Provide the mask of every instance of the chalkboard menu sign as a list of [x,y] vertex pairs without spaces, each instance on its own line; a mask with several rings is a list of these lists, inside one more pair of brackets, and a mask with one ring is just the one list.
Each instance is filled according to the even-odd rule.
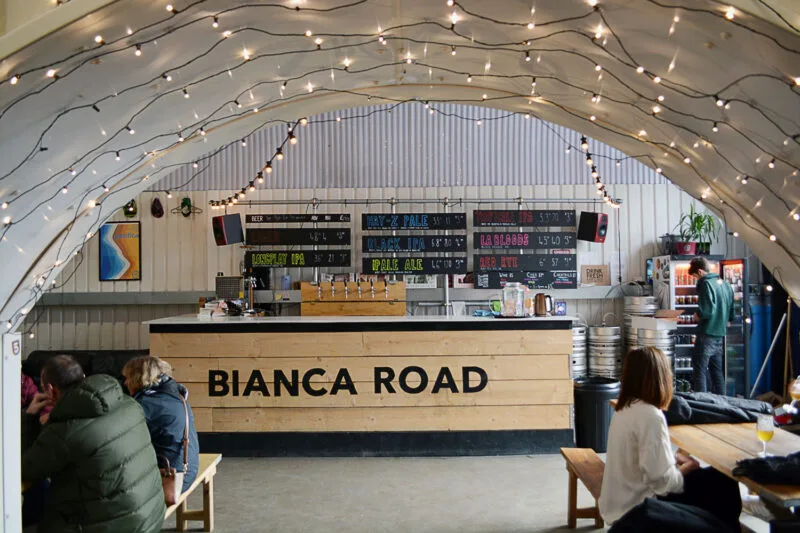
[[362,273],[373,274],[456,274],[467,273],[467,262],[465,257],[412,257],[405,256],[401,257],[369,258],[363,258]]
[[350,228],[332,229],[290,228],[248,228],[246,235],[246,245],[278,246],[300,246],[323,245],[350,245],[351,233]]
[[348,212],[343,214],[272,214],[246,215],[246,224],[273,223],[346,223],[351,221],[351,216]]
[[412,213],[390,214],[377,214],[364,213],[362,217],[362,230],[380,230],[384,229],[395,230],[451,230],[466,229],[466,213]]
[[576,248],[576,232],[473,232],[474,242],[472,246],[476,249],[552,249],[557,248],[572,249]]
[[362,248],[364,253],[401,252],[465,252],[467,248],[467,240],[465,235],[434,235],[412,236],[381,236],[368,236],[362,237]]
[[491,272],[481,273],[476,275],[476,288],[495,289],[502,289],[506,283],[513,282],[518,282],[532,289],[573,289],[577,288],[577,271],[511,271],[509,272]]
[[245,263],[246,267],[255,269],[262,268],[296,267],[351,267],[351,250],[345,250],[289,251],[291,250],[281,251],[246,252],[245,257]]
[[474,254],[473,259],[474,270],[478,272],[499,271],[541,271],[564,270],[576,270],[576,254],[542,254],[520,255],[486,255]]
[[569,227],[576,226],[576,215],[575,210],[473,210],[473,226],[478,227]]

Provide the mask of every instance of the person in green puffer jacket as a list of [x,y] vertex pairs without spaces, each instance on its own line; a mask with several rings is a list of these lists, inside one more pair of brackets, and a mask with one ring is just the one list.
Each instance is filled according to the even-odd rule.
[[692,355],[692,387],[694,392],[710,392],[724,396],[725,388],[723,367],[724,365],[723,343],[727,330],[727,325],[734,313],[733,307],[734,295],[731,286],[717,274],[710,271],[709,262],[703,257],[696,257],[691,260],[688,274],[697,279],[696,290],[698,297],[698,331]]
[[[79,364],[71,356],[61,355],[46,361],[41,373],[42,393],[38,393],[22,417],[22,483],[37,482],[50,477],[51,483],[46,498],[44,515],[37,528],[40,533],[152,533],[161,531],[165,510],[164,497],[155,455],[142,409],[136,401],[124,394],[118,382],[112,376],[96,375],[86,378]],[[47,405],[54,406],[45,425],[40,424],[38,413]]]

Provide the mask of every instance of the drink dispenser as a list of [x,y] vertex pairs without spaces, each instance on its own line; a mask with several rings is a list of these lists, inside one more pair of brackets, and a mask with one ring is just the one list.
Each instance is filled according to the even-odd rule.
[[525,298],[525,291],[522,285],[517,282],[506,283],[502,293],[502,315],[506,317],[526,317],[524,304]]

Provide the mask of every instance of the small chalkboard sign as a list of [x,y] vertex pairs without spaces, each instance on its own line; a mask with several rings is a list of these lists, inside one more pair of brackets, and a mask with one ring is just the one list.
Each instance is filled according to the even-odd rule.
[[552,271],[548,272],[540,271],[527,272],[521,271],[512,271],[510,272],[489,272],[476,274],[476,288],[496,289],[500,289],[504,287],[506,283],[517,282],[527,286],[532,289],[573,289],[577,288],[577,271]]
[[473,259],[473,267],[476,272],[497,271],[537,271],[576,270],[576,254],[550,254],[510,255],[504,254],[488,255],[474,254]]
[[350,228],[332,229],[292,228],[248,228],[246,234],[246,245],[276,246],[346,245],[350,245],[351,237],[351,232]]
[[376,236],[362,236],[362,250],[366,253],[407,252],[465,252],[467,248],[467,237],[463,235],[431,235],[409,236],[389,236],[380,235]]
[[362,267],[362,272],[367,274],[462,274],[467,272],[467,257],[412,257],[404,256],[402,257],[363,258]]
[[473,210],[473,226],[478,227],[572,227],[576,226],[576,215],[575,210]]
[[247,268],[275,268],[288,267],[292,268],[313,267],[351,267],[351,250],[329,250],[299,251],[283,250],[281,251],[262,251],[256,252],[252,251],[245,253],[245,264]]
[[474,232],[473,248],[479,249],[576,249],[576,232]]
[[398,230],[451,230],[466,229],[466,213],[401,213],[397,214],[365,213],[362,217],[362,230],[379,230],[383,229]]
[[346,223],[351,222],[351,216],[348,212],[341,214],[250,214],[246,215],[246,224],[275,223]]

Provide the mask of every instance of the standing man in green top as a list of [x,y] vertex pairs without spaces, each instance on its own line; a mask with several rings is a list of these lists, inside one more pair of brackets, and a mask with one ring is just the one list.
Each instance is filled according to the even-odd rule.
[[703,257],[696,257],[690,261],[689,274],[697,280],[696,286],[698,297],[698,332],[692,356],[692,384],[694,392],[709,392],[722,395],[725,390],[723,367],[723,343],[730,318],[733,314],[733,289],[718,274],[710,272],[709,262]]

